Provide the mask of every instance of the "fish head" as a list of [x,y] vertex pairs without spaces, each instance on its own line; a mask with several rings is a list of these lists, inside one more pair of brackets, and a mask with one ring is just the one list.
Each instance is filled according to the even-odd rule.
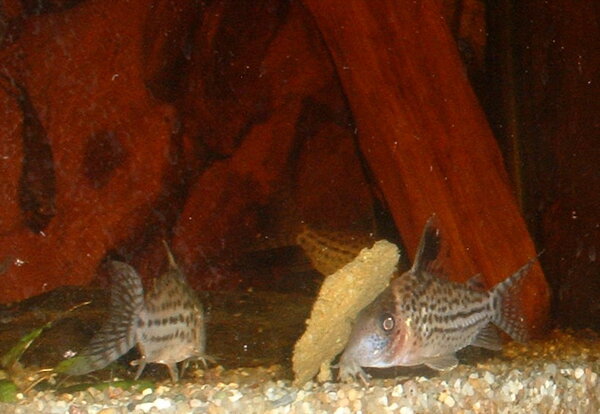
[[399,318],[391,289],[387,287],[373,302],[360,312],[353,327],[349,341],[339,362],[341,376],[354,375],[363,371],[359,367],[375,367],[382,368],[397,365],[398,350],[402,349],[409,334],[408,330],[409,326]]

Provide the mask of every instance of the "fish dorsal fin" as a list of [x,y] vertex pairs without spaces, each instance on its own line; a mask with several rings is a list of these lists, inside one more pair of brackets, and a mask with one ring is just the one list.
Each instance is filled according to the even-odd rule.
[[436,216],[432,215],[428,220],[425,225],[412,268],[412,272],[415,274],[419,274],[425,271],[429,271],[435,273],[439,273],[438,268],[434,263],[439,254],[441,245],[440,231],[436,224]]
[[483,328],[482,328],[473,341],[471,345],[492,350],[498,351],[502,349],[502,342],[499,336],[496,328],[492,324],[488,324]]
[[486,289],[485,283],[483,277],[482,273],[477,273],[465,282],[465,285],[471,289],[479,291],[485,291]]
[[433,369],[440,371],[445,371],[450,370],[454,368],[458,365],[458,360],[454,354],[447,354],[426,359],[424,362],[425,365]]
[[168,244],[166,240],[163,239],[162,241],[166,251],[169,263],[169,267],[173,269],[177,269],[178,267],[173,256]]

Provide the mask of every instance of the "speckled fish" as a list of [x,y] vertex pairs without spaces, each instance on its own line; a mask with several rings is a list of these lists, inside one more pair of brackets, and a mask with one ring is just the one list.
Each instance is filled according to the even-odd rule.
[[515,340],[523,343],[528,337],[515,291],[533,263],[533,259],[489,291],[482,290],[478,274],[465,284],[450,281],[436,274],[434,261],[437,257],[440,249],[440,235],[431,218],[426,224],[414,263],[411,269],[393,280],[390,285],[368,306],[358,315],[349,340],[339,362],[339,376],[343,381],[358,376],[364,380],[368,377],[361,367],[371,367],[414,366],[423,364],[437,370],[450,370],[458,364],[455,352],[470,345],[496,350],[501,349],[501,342],[494,325],[498,326]]
[[350,262],[359,254],[362,249],[373,245],[375,240],[372,235],[365,232],[358,232],[327,230],[310,226],[304,223],[300,223],[276,236],[261,238],[252,250],[259,251],[291,246],[300,246],[313,268],[325,276],[329,276]]
[[315,229],[303,224],[300,231],[295,238],[296,243],[301,247],[315,269],[325,276],[329,276],[353,260],[360,252],[363,248],[372,246],[374,242],[373,238],[366,234],[337,231],[327,231]]
[[80,375],[103,368],[137,345],[141,355],[140,359],[131,363],[139,366],[135,378],[139,378],[147,363],[158,363],[166,365],[173,381],[178,381],[179,375],[177,363],[184,360],[184,369],[189,359],[200,359],[206,363],[205,346],[206,339],[204,314],[203,307],[175,262],[165,242],[169,263],[169,268],[166,273],[156,279],[154,285],[144,298],[143,287],[139,275],[130,265],[116,261],[111,262],[112,287],[111,294],[111,313],[109,319],[67,371],[68,374]]

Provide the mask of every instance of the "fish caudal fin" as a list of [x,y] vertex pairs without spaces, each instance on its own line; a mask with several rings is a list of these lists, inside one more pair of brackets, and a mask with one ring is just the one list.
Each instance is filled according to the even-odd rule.
[[124,354],[136,344],[135,328],[140,313],[144,305],[144,293],[141,281],[136,271],[130,266],[122,262],[112,261],[110,264],[112,280],[110,316],[108,320],[92,339],[87,347],[82,351],[73,364],[65,372],[72,375],[82,375],[103,368]]
[[532,259],[508,278],[494,287],[491,293],[494,307],[495,315],[492,322],[518,342],[526,342],[528,338],[528,334],[521,308],[521,304],[519,292],[520,283],[525,275],[527,274],[537,257]]

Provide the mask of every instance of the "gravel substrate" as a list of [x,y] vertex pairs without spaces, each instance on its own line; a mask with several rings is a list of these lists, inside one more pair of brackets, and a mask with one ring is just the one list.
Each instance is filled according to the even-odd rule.
[[102,391],[93,388],[72,394],[60,394],[53,391],[31,391],[25,395],[20,394],[16,404],[0,404],[0,413],[28,413],[32,412],[105,414],[122,413],[230,413],[309,413],[316,412],[341,414],[354,412],[373,413],[399,412],[404,414],[424,412],[431,413],[509,413],[513,412],[554,413],[570,412],[587,413],[600,412],[600,343],[596,334],[581,332],[575,335],[556,331],[546,341],[535,341],[525,345],[510,343],[498,357],[483,360],[473,365],[463,364],[449,372],[424,376],[405,376],[373,380],[368,387],[360,383],[307,383],[302,388],[291,387],[291,380],[278,380],[282,370],[275,367],[223,371],[221,367],[198,373],[203,378],[174,385],[166,383],[155,388],[132,392],[113,387]]

